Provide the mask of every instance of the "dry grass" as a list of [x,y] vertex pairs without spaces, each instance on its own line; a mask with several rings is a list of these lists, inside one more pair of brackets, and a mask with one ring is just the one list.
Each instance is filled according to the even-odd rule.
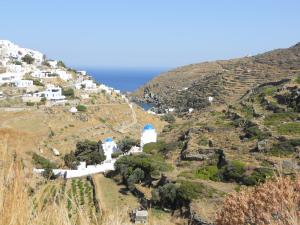
[[287,177],[278,176],[275,180],[269,180],[265,183],[252,189],[245,189],[237,193],[229,195],[225,200],[223,208],[217,215],[217,225],[239,225],[244,224],[267,225],[265,224],[274,225],[300,225],[300,177],[298,176],[294,179]]
[[21,159],[15,154],[10,154],[12,150],[8,144],[9,135],[1,136],[0,147],[0,178],[1,176],[0,185],[0,225],[66,225],[76,224],[77,225],[119,225],[127,224],[123,222],[129,219],[126,212],[124,214],[124,210],[116,211],[110,214],[103,215],[101,220],[97,219],[100,216],[95,214],[92,220],[84,209],[79,207],[78,205],[76,218],[69,218],[69,213],[67,208],[63,201],[49,201],[44,208],[35,207],[33,199],[29,192],[29,182],[35,179],[31,173],[26,173]]

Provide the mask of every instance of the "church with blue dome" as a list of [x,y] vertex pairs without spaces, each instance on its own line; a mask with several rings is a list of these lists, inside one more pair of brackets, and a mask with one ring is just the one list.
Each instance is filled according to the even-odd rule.
[[102,145],[102,147],[104,151],[105,157],[106,155],[106,160],[104,161],[109,162],[112,160],[112,156],[110,156],[118,150],[117,145],[113,140],[114,139],[110,138],[111,137],[105,139]]
[[141,147],[142,149],[144,145],[148,143],[153,143],[157,142],[157,134],[155,129],[153,125],[151,124],[146,124],[143,129],[141,136]]

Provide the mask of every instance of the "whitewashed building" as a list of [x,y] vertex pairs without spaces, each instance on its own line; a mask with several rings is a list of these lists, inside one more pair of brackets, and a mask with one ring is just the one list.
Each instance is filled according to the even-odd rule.
[[16,87],[21,88],[25,88],[34,86],[33,85],[33,81],[31,80],[19,80],[15,81],[15,83]]
[[58,75],[62,80],[67,81],[71,79],[72,79],[72,74],[71,74],[66,71],[61,69],[58,69],[53,72],[53,73]]
[[62,89],[59,87],[52,85],[48,85],[45,92],[43,92],[44,96],[47,100],[58,102],[64,102],[66,98],[63,94],[62,96]]
[[46,62],[48,62],[51,68],[57,68],[57,65],[58,61],[54,60],[49,60]]
[[6,40],[0,40],[0,51],[2,59],[12,59],[16,60],[21,61],[22,57],[26,56],[24,55],[30,55],[33,59],[34,57],[34,63],[36,64],[40,64],[43,62],[43,58],[44,58],[43,54],[37,51],[25,48],[22,48],[15,44],[10,41]]
[[87,72],[85,71],[76,71],[81,75],[86,76],[87,74]]
[[76,89],[93,90],[97,89],[97,84],[92,80],[83,80],[83,81],[76,83],[75,86]]
[[141,147],[142,149],[144,145],[148,143],[153,143],[157,142],[157,134],[152,124],[146,124],[143,129],[141,136]]
[[46,71],[36,70],[32,72],[31,75],[36,78],[49,78],[51,73],[50,71]]
[[22,66],[21,65],[9,64],[5,66],[7,67],[6,68],[7,72],[17,73],[21,73],[25,71],[24,70]]
[[111,161],[112,159],[112,154],[118,151],[118,149],[117,145],[113,140],[112,138],[106,138],[103,144],[102,143],[102,147],[104,151],[104,153],[106,157],[106,161]]
[[15,82],[20,80],[22,79],[22,75],[19,73],[5,72],[7,73],[4,73],[0,74],[0,85],[7,83],[15,83]]

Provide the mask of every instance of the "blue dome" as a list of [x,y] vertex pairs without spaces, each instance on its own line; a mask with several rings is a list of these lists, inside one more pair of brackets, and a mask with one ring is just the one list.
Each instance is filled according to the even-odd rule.
[[112,142],[114,140],[111,138],[107,138],[106,137],[105,142]]
[[150,130],[154,129],[153,125],[151,124],[147,124],[144,126],[144,130]]

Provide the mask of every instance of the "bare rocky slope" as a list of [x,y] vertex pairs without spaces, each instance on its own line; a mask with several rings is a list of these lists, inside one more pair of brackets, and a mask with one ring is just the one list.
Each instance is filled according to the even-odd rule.
[[132,95],[137,101],[141,101],[153,104],[158,112],[162,112],[168,108],[176,108],[177,112],[185,112],[190,108],[199,109],[208,105],[208,96],[214,97],[215,102],[221,103],[232,104],[238,100],[249,90],[265,82],[280,80],[284,78],[288,78],[300,73],[300,43],[297,44],[287,49],[278,49],[251,57],[247,57],[230,60],[222,60],[189,65],[178,68],[160,75],[149,82],[139,89]]

